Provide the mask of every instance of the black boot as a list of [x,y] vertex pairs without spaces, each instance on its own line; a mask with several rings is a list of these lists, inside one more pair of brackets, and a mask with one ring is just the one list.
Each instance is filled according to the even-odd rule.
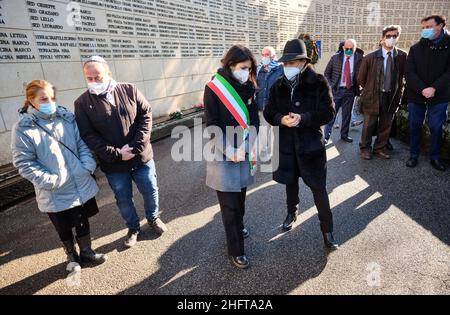
[[339,246],[337,242],[335,240],[332,233],[330,232],[326,232],[328,233],[323,233],[324,242],[326,247],[332,249],[337,249]]
[[446,171],[446,167],[444,166],[440,160],[431,160],[430,162],[434,169],[435,168],[437,170],[442,171]]
[[297,219],[297,211],[293,211],[295,212],[288,212],[288,213],[283,224],[282,228],[284,231],[288,231],[291,230],[293,224]]
[[77,237],[77,241],[80,248],[80,258],[82,262],[98,264],[100,264],[104,263],[107,259],[107,255],[103,254],[99,254],[94,251],[91,246],[91,238],[89,233],[88,235],[81,237]]
[[68,264],[72,263],[76,263],[79,264],[80,262],[80,258],[78,254],[74,245],[75,245],[73,239],[71,240],[62,242],[64,250],[67,256],[67,260]]
[[241,255],[243,256],[230,256],[230,258],[233,264],[237,267],[241,269],[246,269],[248,268],[250,264],[248,259],[246,255]]

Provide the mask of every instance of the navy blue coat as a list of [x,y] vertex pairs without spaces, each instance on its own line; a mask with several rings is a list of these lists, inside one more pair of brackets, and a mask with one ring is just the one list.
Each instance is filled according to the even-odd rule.
[[270,90],[273,85],[280,77],[284,75],[284,72],[282,64],[279,64],[277,67],[271,68],[267,74],[263,70],[261,65],[259,66],[257,76],[257,82],[258,86],[256,94],[256,99],[258,106],[258,108],[261,112],[267,104],[268,100],[269,100]]

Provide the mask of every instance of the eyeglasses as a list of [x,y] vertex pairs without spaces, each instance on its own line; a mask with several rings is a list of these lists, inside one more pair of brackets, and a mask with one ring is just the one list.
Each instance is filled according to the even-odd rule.
[[398,35],[386,35],[384,36],[388,39],[392,38],[397,39]]

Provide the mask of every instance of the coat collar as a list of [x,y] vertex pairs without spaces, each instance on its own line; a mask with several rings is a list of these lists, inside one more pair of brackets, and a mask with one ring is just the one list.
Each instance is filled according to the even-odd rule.
[[[299,85],[304,84],[302,83],[312,84],[316,83],[317,79],[317,74],[309,63],[304,71],[300,76]],[[278,84],[278,86],[282,86],[283,85],[287,86],[291,86],[290,83],[287,78],[283,75],[280,80]]]
[[[26,111],[20,112],[18,125],[24,127],[30,127],[34,125],[34,123],[40,120],[48,120],[52,118],[52,117],[46,116],[31,108]],[[64,107],[58,105],[56,112],[53,117],[58,117],[70,123],[75,120],[75,115]]]
[[[383,49],[381,46],[376,52],[376,54],[375,52],[377,58],[384,58],[383,55]],[[398,56],[398,52],[397,48],[394,47],[393,50],[393,58],[396,58]]]
[[433,42],[433,41],[427,39],[421,38],[419,42],[422,46],[425,46],[435,50],[438,49],[440,50],[445,49],[449,49],[450,47],[450,33],[446,30],[444,28],[444,37],[437,46]]

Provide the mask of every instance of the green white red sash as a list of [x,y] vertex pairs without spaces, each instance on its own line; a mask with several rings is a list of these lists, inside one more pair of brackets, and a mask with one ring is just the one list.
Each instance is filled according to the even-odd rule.
[[[243,129],[244,129],[243,138],[244,142],[249,137],[250,131],[250,118],[248,110],[245,104],[242,99],[233,87],[224,77],[219,74],[216,74],[213,79],[213,80],[206,84],[219,98],[222,103],[229,111]],[[256,143],[250,151],[249,158],[251,173],[254,174],[256,170],[257,159],[256,156]]]

